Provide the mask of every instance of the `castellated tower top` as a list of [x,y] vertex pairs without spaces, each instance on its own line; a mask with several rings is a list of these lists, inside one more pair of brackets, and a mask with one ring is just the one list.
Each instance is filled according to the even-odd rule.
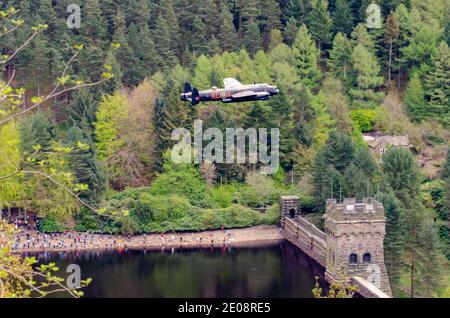
[[335,199],[331,199],[327,201],[326,211],[326,217],[334,220],[335,221],[355,221],[359,222],[370,221],[384,221],[385,219],[384,209],[382,204],[374,199],[370,198],[365,198],[360,201],[353,199],[345,198],[342,203],[338,203]]
[[360,201],[353,199],[344,199],[340,204],[335,200],[328,200],[326,207],[325,221],[325,225],[327,252],[327,257],[326,276],[336,279],[341,275],[345,275],[349,277],[360,277],[366,280],[388,295],[392,296],[391,290],[384,262],[384,249],[383,242],[386,231],[385,229],[386,221],[384,208],[381,203],[371,198],[366,198]]

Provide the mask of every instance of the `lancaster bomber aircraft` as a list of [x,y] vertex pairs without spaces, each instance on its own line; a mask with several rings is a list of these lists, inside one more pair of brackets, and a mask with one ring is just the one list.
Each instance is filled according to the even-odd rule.
[[244,102],[253,101],[266,100],[275,95],[279,94],[279,90],[276,86],[272,86],[267,84],[262,84],[244,85],[235,79],[233,78],[228,78],[223,80],[225,87],[224,89],[219,89],[216,87],[212,87],[212,89],[205,91],[199,91],[190,84],[186,83],[184,88],[184,92],[181,96],[181,101],[190,101],[193,106],[206,101],[220,101],[224,103]]

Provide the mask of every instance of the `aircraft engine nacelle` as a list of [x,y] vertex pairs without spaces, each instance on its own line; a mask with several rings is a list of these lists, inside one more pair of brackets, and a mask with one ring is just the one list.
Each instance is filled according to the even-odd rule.
[[259,99],[269,99],[270,95],[270,93],[266,92],[259,92],[261,93],[257,93],[258,100]]

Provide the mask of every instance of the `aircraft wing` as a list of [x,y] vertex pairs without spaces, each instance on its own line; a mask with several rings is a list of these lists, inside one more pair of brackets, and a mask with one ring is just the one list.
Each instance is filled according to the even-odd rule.
[[241,87],[243,86],[240,82],[233,78],[227,78],[223,80],[225,88],[226,89],[228,89]]
[[234,98],[238,98],[253,97],[257,95],[258,94],[253,91],[249,90],[248,91],[244,91],[237,93],[231,96]]

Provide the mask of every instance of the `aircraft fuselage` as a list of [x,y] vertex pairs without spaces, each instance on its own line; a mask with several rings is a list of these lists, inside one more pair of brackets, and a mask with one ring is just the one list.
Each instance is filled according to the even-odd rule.
[[200,91],[186,92],[180,96],[182,101],[191,101],[193,105],[195,105],[201,102],[218,101],[225,103],[244,102],[264,100],[268,100],[272,96],[279,94],[279,90],[276,86],[272,86],[267,84],[256,84],[252,85],[243,85],[235,87],[221,89],[215,88],[208,90]]

